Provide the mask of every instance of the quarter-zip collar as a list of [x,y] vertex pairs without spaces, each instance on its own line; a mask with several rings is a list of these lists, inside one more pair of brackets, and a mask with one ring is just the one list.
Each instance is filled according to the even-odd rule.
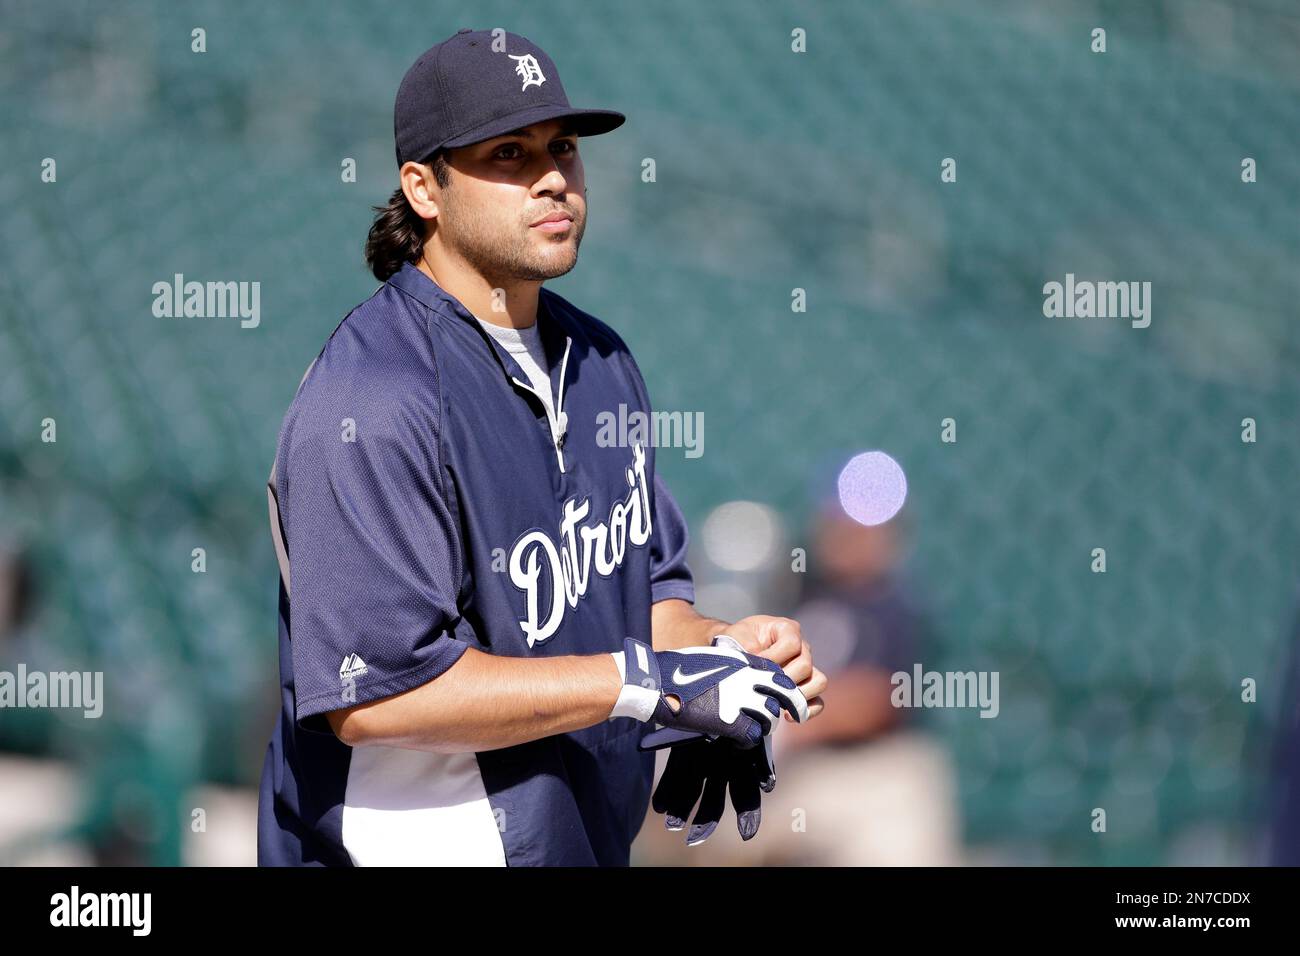
[[[445,315],[449,312],[472,327],[487,345],[504,375],[513,386],[535,396],[545,409],[546,404],[532,387],[527,376],[507,350],[482,328],[479,322],[460,300],[445,290],[412,264],[404,263],[401,269],[386,281],[437,313]],[[548,425],[560,472],[566,472],[563,449],[567,433],[568,420],[562,406],[572,347],[572,339],[557,312],[549,307],[546,289],[539,289],[537,322],[539,333],[546,355],[551,380],[554,416],[548,415]]]

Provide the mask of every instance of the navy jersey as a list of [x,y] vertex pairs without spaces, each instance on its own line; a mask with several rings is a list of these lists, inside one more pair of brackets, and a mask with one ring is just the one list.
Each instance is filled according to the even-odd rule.
[[538,327],[550,365],[556,426],[519,366],[456,299],[409,263],[343,320],[306,374],[282,424],[269,490],[272,527],[281,569],[279,637],[282,707],[265,758],[259,799],[258,856],[261,865],[479,864],[502,865],[624,865],[647,808],[654,760],[636,749],[643,725],[628,717],[502,749],[466,754],[439,754],[377,746],[347,747],[330,732],[325,712],[405,692],[438,677],[470,647],[496,655],[539,657],[620,651],[627,636],[651,643],[651,603],[668,598],[694,599],[684,519],[655,470],[652,445],[612,443],[601,413],[651,412],[644,381],[624,341],[607,326],[544,287],[539,292]]

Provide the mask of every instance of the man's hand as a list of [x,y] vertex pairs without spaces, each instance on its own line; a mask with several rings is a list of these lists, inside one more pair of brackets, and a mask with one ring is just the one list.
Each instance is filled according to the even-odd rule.
[[699,736],[727,739],[744,748],[758,746],[773,727],[783,709],[797,722],[807,717],[807,703],[799,690],[774,662],[745,652],[725,635],[719,635],[709,647],[692,646],[670,651],[657,651],[629,637],[625,641],[625,651],[614,656],[624,676],[624,688],[611,716],[632,716],[661,725],[641,739],[641,750],[651,750]]
[[821,695],[829,684],[826,676],[813,665],[811,650],[807,641],[803,639],[799,623],[793,619],[763,615],[756,615],[744,618],[726,627],[726,633],[739,643],[745,652],[768,659],[780,666],[785,674],[793,680],[808,701],[810,718],[818,715],[825,708]]
[[[775,783],[770,734],[763,737],[763,746],[741,750],[727,740],[692,739],[674,745],[652,801],[655,810],[665,814],[665,826],[672,831],[682,829],[697,801],[700,807],[690,825],[688,845],[700,844],[713,833],[723,813],[728,793],[735,810],[742,839],[750,839],[757,831],[761,816],[761,792],[770,792]],[[652,610],[652,626],[655,649],[681,648],[708,643],[721,633],[732,636],[742,651],[776,664],[792,679],[808,702],[808,717],[818,714],[825,708],[821,695],[829,684],[824,674],[813,666],[810,648],[795,620],[764,615],[747,617],[733,624],[700,616],[689,602],[672,599],[654,603]]]
[[810,718],[820,714],[824,708],[823,694],[828,684],[827,677],[813,666],[811,650],[802,637],[798,622],[785,618],[762,615],[747,617],[733,624],[700,615],[690,603],[679,599],[670,599],[657,602],[652,606],[652,631],[655,650],[677,649],[694,645],[708,645],[716,635],[725,633],[733,637],[745,652],[768,659],[777,664],[794,681],[808,702]]

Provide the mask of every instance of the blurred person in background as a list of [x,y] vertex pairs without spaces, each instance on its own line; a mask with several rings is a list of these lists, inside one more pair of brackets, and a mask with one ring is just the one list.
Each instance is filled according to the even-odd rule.
[[892,705],[893,673],[911,671],[914,664],[934,652],[928,627],[900,572],[905,530],[901,515],[877,526],[864,526],[846,514],[836,497],[825,501],[812,522],[810,568],[796,616],[822,664],[834,678],[828,696],[836,702],[817,723],[790,727],[776,741],[779,777],[786,774],[771,806],[775,839],[767,850],[765,863],[821,863],[833,865],[944,865],[956,862],[957,819],[955,779],[945,750],[928,734],[914,726],[913,712]]
[[824,698],[835,703],[817,721],[787,726],[773,738],[778,787],[763,799],[761,829],[751,842],[743,844],[733,826],[722,825],[708,841],[691,848],[682,844],[681,834],[665,833],[652,818],[643,831],[640,862],[661,865],[947,865],[958,862],[958,817],[955,775],[946,751],[932,736],[914,725],[914,714],[891,704],[892,673],[911,672],[914,664],[935,651],[924,617],[907,589],[900,568],[906,531],[901,516],[871,528],[851,519],[833,496],[820,505],[810,528],[809,568],[793,615],[831,684]]

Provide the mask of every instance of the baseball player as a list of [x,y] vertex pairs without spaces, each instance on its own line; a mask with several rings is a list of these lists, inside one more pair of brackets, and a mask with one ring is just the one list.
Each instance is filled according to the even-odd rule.
[[619,407],[651,412],[645,383],[625,343],[611,328],[542,285],[574,268],[588,213],[578,138],[612,131],[626,119],[617,111],[571,108],[551,58],[521,35],[465,29],[425,52],[406,73],[396,97],[394,124],[400,186],[372,225],[365,256],[381,286],[343,319],[308,370],[283,421],[268,489],[280,578],[281,711],[266,754],[259,800],[258,857],[262,865],[625,865],[651,795],[655,747],[673,747],[660,795],[671,827],[681,827],[701,789],[708,791],[690,838],[716,825],[719,786],[731,779],[742,832],[757,825],[757,787],[771,786],[770,734],[782,718],[804,720],[819,713],[825,683],[794,621],[760,615],[729,624],[696,613],[683,516],[655,469],[654,447],[598,442],[598,414]]

